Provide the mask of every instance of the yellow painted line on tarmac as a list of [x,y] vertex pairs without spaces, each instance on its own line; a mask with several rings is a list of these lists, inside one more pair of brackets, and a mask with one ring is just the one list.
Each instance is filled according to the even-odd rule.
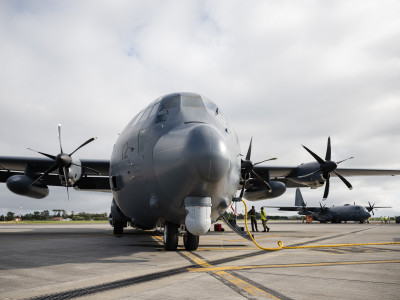
[[[214,271],[210,271],[226,280],[239,288],[251,295],[256,296],[266,297],[272,299],[280,299],[263,290],[237,277],[222,270],[218,270]],[[202,259],[196,256],[189,252],[180,252],[184,255],[196,263],[204,269],[210,269],[210,270],[215,268],[210,264]],[[189,271],[192,268],[188,268]]]
[[250,269],[273,268],[279,268],[300,267],[304,267],[325,266],[346,265],[369,264],[395,263],[400,263],[400,260],[380,260],[378,261],[361,261],[339,262],[313,263],[286,264],[272,265],[263,265],[241,266],[232,266],[214,267],[192,268],[187,268],[191,272],[216,272],[226,271],[241,270]]
[[161,236],[156,235],[152,235],[152,237],[159,241],[163,241],[163,237]]

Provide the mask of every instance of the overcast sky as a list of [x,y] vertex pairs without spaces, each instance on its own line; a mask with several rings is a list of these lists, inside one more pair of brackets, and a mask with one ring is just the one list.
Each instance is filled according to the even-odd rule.
[[[63,148],[68,153],[90,137],[97,136],[97,140],[76,153],[76,157],[109,159],[118,134],[130,119],[152,100],[164,94],[182,91],[200,93],[216,102],[235,128],[240,140],[242,152],[246,152],[251,136],[253,140],[252,160],[257,161],[272,157],[279,157],[271,165],[293,166],[314,160],[300,145],[305,145],[324,158],[328,137],[332,138],[332,160],[339,161],[352,155],[356,158],[339,165],[343,167],[400,169],[400,2],[396,1],[101,1],[4,1],[0,1],[0,155],[35,156],[27,147],[54,154],[59,152],[57,124],[62,123]],[[332,178],[327,206],[354,203],[367,206],[369,201],[380,206],[393,206],[391,210],[377,210],[376,215],[400,215],[400,177],[347,177],[353,186],[352,192],[337,178]],[[0,214],[10,211],[18,212],[23,203],[23,211],[65,209],[69,211],[109,212],[112,194],[71,191],[69,202],[64,188],[50,187],[50,196],[41,200],[21,197],[9,192],[4,183],[0,185]],[[263,205],[293,205],[295,190],[290,188],[281,198],[256,203],[256,207]],[[319,205],[325,188],[301,190],[308,205]]]

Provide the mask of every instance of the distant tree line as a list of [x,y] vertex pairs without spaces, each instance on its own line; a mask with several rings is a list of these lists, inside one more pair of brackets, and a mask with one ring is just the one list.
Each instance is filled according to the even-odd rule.
[[[39,211],[35,211],[32,213],[28,213],[21,216],[22,220],[37,221],[50,221],[56,219],[69,219],[75,221],[89,221],[91,220],[96,221],[107,220],[107,213],[92,213],[80,212],[75,215],[73,210],[69,215],[66,210],[60,209],[53,209],[53,214],[51,214],[49,210]],[[11,221],[19,217],[19,214],[15,214],[14,212],[9,212],[5,215],[0,215],[0,221]]]

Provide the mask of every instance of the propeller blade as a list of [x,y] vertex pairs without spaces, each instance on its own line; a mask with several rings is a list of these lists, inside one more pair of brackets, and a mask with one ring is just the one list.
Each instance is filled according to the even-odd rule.
[[325,161],[316,154],[306,147],[307,146],[302,145],[320,164],[323,164]]
[[267,182],[260,176],[255,172],[253,170],[250,172],[254,175],[265,184],[268,188],[270,193],[272,192],[272,188],[271,187],[268,183],[269,182]]
[[63,167],[63,170],[65,182],[65,186],[67,190],[67,195],[69,201],[69,195],[68,184],[67,169],[66,167]]
[[244,179],[244,181],[241,191],[240,196],[240,200],[242,200],[243,196],[246,183],[246,179]]
[[268,159],[255,163],[254,166],[260,164],[264,162],[273,160],[277,160],[277,158],[271,158],[269,159]]
[[323,197],[322,201],[323,200],[324,202],[327,198],[329,193],[330,183],[329,177],[328,177],[325,184],[325,189]]
[[62,145],[61,140],[61,124],[58,124],[58,136],[59,140],[60,148],[61,153],[63,153]]
[[84,146],[88,144],[98,138],[96,137],[92,137],[94,138],[91,138],[85,142],[77,148],[70,154],[68,155],[71,156],[78,150]]
[[373,212],[374,208],[375,202],[372,206],[368,200],[369,208],[368,210],[370,213],[371,211],[374,216],[374,210]]
[[38,153],[47,157],[54,160],[56,159],[56,156],[55,156],[48,154],[38,151],[34,150],[30,148],[27,148],[28,150]]
[[252,143],[252,137],[250,143],[246,157],[246,160],[250,160],[251,155]]
[[40,180],[44,177],[48,175],[50,173],[57,169],[58,165],[56,163],[54,164],[46,171],[40,176],[29,185],[31,186]]
[[328,161],[332,160],[331,159],[331,146],[330,137],[328,137],[327,149],[326,154],[325,160]]
[[352,185],[341,175],[337,172],[335,171],[333,171],[345,184],[351,191],[352,189]]
[[338,162],[336,162],[337,165],[341,163],[350,159],[353,159],[355,157],[350,157],[348,158]]

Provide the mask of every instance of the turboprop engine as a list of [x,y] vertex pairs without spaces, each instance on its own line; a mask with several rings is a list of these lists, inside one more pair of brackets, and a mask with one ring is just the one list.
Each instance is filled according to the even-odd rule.
[[285,193],[286,189],[286,185],[284,183],[277,181],[270,181],[268,182],[271,188],[271,190],[269,190],[266,186],[262,185],[253,186],[245,190],[244,197],[249,200],[251,201],[255,201],[265,199],[269,199],[278,197]]
[[[32,171],[28,165],[26,166],[25,175],[15,175],[10,177],[7,181],[7,187],[13,192],[22,195],[35,198],[42,198],[48,195],[48,188],[43,182],[43,178],[57,170],[60,179],[61,185],[66,187],[68,196],[69,197],[68,187],[70,187],[82,177],[82,166],[80,160],[72,156],[78,150],[96,139],[94,137],[89,139],[78,147],[71,153],[64,153],[61,141],[61,125],[58,123],[58,134],[60,149],[60,153],[56,156],[27,148],[30,150],[36,152],[53,160],[53,164],[41,175],[39,176]],[[86,168],[100,174],[99,172],[86,166]]]

